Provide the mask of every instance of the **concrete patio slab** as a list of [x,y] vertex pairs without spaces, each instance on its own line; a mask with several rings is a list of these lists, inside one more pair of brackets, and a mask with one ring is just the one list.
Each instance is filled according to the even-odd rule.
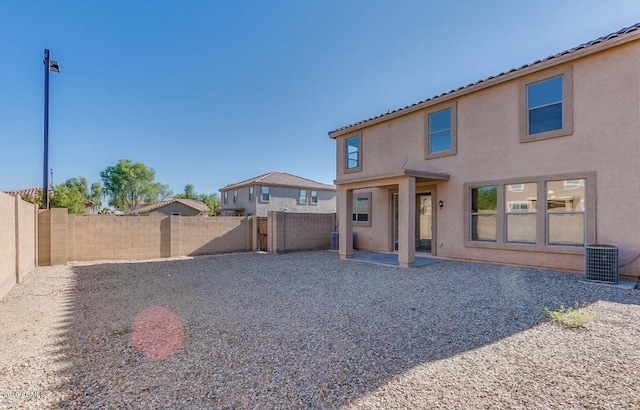
[[[351,260],[382,265],[395,266],[399,266],[397,254],[372,252],[356,251],[353,255]],[[416,257],[414,266],[418,267],[444,262],[446,260],[427,257]]]

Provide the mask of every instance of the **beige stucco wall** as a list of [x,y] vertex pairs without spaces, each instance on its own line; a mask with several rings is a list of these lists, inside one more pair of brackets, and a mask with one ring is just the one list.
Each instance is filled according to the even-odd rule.
[[[465,246],[464,222],[468,215],[463,203],[465,183],[596,171],[597,219],[588,223],[595,224],[597,242],[620,246],[622,262],[640,250],[640,216],[635,210],[640,200],[640,190],[633,177],[640,174],[640,89],[639,85],[640,45],[638,41],[567,63],[573,67],[573,135],[521,144],[519,137],[519,78],[457,98],[457,155],[424,160],[425,111],[414,112],[337,138],[337,178],[375,178],[382,174],[396,172],[405,164],[406,169],[450,173],[450,180],[435,183],[437,197],[446,204],[437,214],[437,255],[446,257],[519,264],[579,271],[583,271],[583,256],[579,254],[519,251]],[[355,228],[356,235],[366,241],[365,247],[385,251],[391,248],[389,228],[390,212],[390,193],[382,190],[372,196],[372,228]],[[362,171],[344,174],[344,138],[361,132]],[[620,270],[625,275],[640,275],[640,259]]]

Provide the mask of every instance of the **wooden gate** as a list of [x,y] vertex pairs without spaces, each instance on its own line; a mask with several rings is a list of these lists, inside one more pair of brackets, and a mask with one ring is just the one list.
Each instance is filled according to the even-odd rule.
[[257,217],[258,230],[257,228],[258,234],[258,251],[268,251],[268,218],[264,217]]

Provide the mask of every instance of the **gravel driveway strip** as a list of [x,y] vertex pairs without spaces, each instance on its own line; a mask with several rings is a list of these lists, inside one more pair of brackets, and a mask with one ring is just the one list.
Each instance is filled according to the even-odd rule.
[[[587,283],[578,275],[524,268],[450,261],[411,269],[406,269],[340,260],[336,252],[316,251],[281,255],[239,254],[137,263],[106,263],[40,268],[0,302],[0,408],[193,408],[197,409],[274,408],[455,408],[640,409],[640,292]],[[562,306],[580,306],[596,318],[582,329],[570,330],[546,319],[542,309]]]

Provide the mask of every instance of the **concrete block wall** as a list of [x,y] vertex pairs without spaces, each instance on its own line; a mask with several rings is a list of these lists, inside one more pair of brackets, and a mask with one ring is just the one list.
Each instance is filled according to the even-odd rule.
[[35,224],[36,216],[36,206],[18,198],[0,192],[0,300],[13,288],[16,283],[23,281],[25,276],[34,271],[36,256],[36,236],[37,228]]
[[100,215],[69,215],[68,230],[68,252],[70,261],[115,260],[125,260],[148,259],[173,256],[171,250],[172,243],[170,235],[171,223],[171,217],[156,217],[152,216],[136,217],[127,217]]
[[180,218],[181,224],[181,240],[182,254],[187,256],[246,251],[250,251],[254,249],[253,231],[254,217],[223,217],[205,218],[173,217]]
[[321,214],[305,213],[295,213],[280,211],[272,211],[268,213],[269,223],[269,252],[274,253],[283,253],[291,251],[322,249],[329,249],[331,245],[331,232],[335,231],[336,223],[336,213]]
[[42,266],[63,265],[68,263],[68,221],[69,217],[67,209],[59,208],[55,208],[47,210],[41,210],[38,215],[38,265]]
[[37,261],[37,206],[15,197],[16,211],[16,237],[17,249],[16,254],[17,258],[16,263],[16,282],[21,283],[27,275],[31,274],[35,269]]
[[16,224],[15,205],[15,199],[11,196],[0,192],[0,298],[4,297],[13,287],[16,283],[16,241],[15,228]]
[[[141,260],[168,257],[202,255],[255,250],[257,245],[256,217],[222,217],[142,216],[68,215],[64,209],[53,209],[39,213],[39,265],[65,264],[70,261],[117,260]],[[330,248],[331,232],[335,230],[335,214],[324,214],[271,212],[269,221],[269,252],[278,253],[299,250]]]

